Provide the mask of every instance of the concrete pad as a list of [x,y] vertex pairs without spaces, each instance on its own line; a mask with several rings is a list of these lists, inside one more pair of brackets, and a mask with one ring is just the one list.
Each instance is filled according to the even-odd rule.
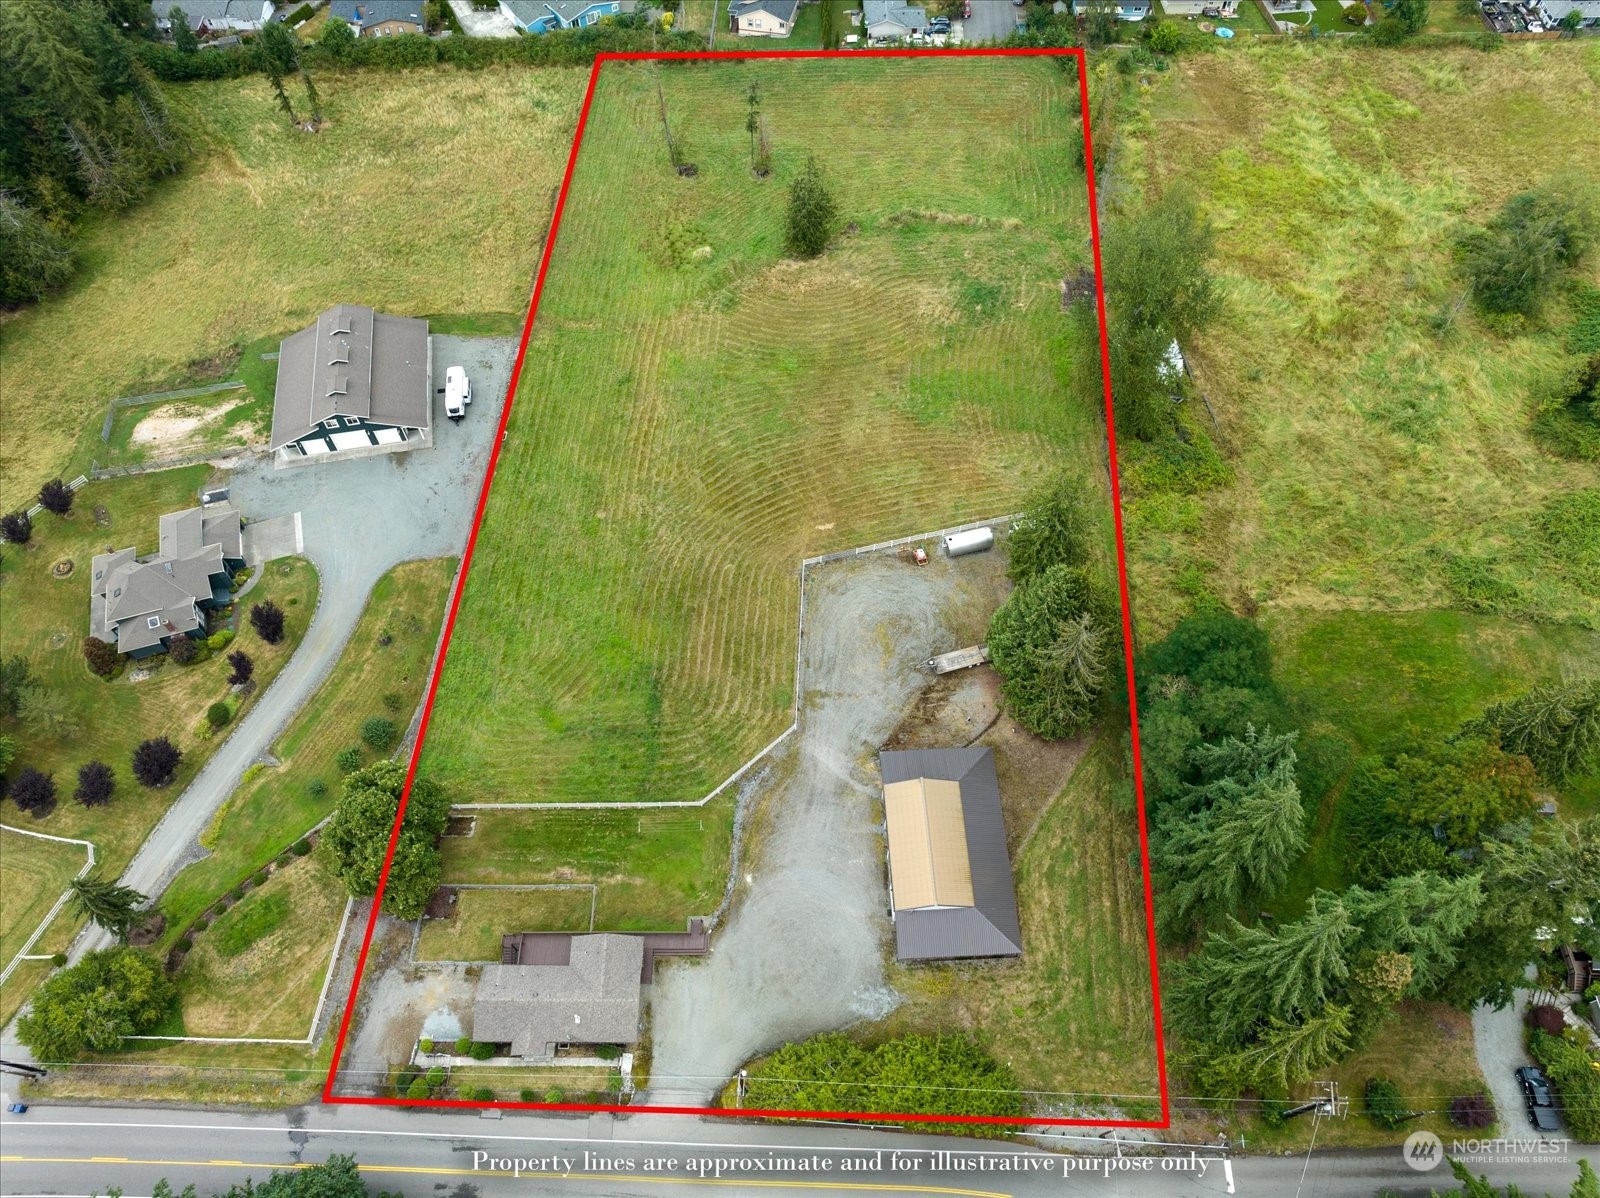
[[301,514],[296,512],[245,525],[242,532],[243,550],[247,565],[253,568],[278,558],[303,554],[304,548]]

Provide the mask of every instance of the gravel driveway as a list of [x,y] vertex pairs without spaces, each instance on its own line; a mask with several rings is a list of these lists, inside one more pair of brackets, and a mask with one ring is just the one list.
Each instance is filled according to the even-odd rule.
[[672,961],[659,973],[652,998],[653,1052],[648,1103],[702,1105],[744,1060],[785,1042],[887,1014],[899,1000],[884,984],[883,963],[889,933],[876,753],[928,676],[919,667],[931,654],[955,647],[944,622],[954,600],[973,583],[994,586],[1004,564],[999,554],[981,554],[950,561],[938,555],[923,569],[886,554],[826,564],[808,573],[801,712],[798,732],[772,767],[773,781],[758,803],[731,916],[703,961]]
[[1523,1021],[1532,992],[1526,990],[1517,990],[1513,1004],[1502,1011],[1481,1004],[1472,1011],[1472,1018],[1476,1053],[1488,1089],[1495,1102],[1501,1134],[1520,1138],[1535,1137],[1544,1140],[1564,1140],[1568,1134],[1564,1128],[1553,1133],[1535,1130],[1528,1117],[1522,1094],[1515,1077],[1517,1067],[1535,1064],[1523,1047]]
[[[330,670],[359,619],[370,589],[389,568],[402,561],[461,553],[471,523],[516,348],[515,339],[434,337],[435,387],[441,387],[447,365],[466,365],[476,399],[460,426],[442,419],[442,404],[436,408],[435,446],[427,450],[276,470],[270,458],[253,458],[234,470],[228,481],[234,505],[252,519],[300,511],[304,552],[320,573],[320,599],[304,641],[271,686],[252,704],[231,735],[164,816],[123,874],[122,883],[157,897],[182,866],[207,855],[197,841],[246,768],[266,752]],[[102,930],[92,927],[74,944],[73,959],[111,942]]]

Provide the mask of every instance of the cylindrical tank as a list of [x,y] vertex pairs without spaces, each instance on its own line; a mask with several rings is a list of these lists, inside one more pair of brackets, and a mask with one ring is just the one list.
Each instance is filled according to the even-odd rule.
[[951,557],[987,550],[993,547],[995,538],[992,528],[985,527],[946,535],[944,541],[947,554]]

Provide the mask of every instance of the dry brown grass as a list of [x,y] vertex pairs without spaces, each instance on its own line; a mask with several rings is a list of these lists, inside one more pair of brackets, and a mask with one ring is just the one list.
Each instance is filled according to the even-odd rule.
[[418,942],[417,957],[422,960],[465,960],[500,961],[502,935],[526,931],[590,931],[594,890],[586,885],[574,889],[536,890],[458,889],[454,909],[450,918],[424,921]]

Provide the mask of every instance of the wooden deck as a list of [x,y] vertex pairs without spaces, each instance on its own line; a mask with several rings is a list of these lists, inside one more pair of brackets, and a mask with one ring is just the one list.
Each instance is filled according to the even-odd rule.
[[[586,933],[525,932],[503,935],[501,964],[550,965],[566,965],[570,963],[572,937]],[[655,932],[645,933],[604,933],[639,936],[644,943],[641,984],[652,983],[657,956],[705,956],[709,951],[709,936],[701,919],[691,919],[684,933]]]

